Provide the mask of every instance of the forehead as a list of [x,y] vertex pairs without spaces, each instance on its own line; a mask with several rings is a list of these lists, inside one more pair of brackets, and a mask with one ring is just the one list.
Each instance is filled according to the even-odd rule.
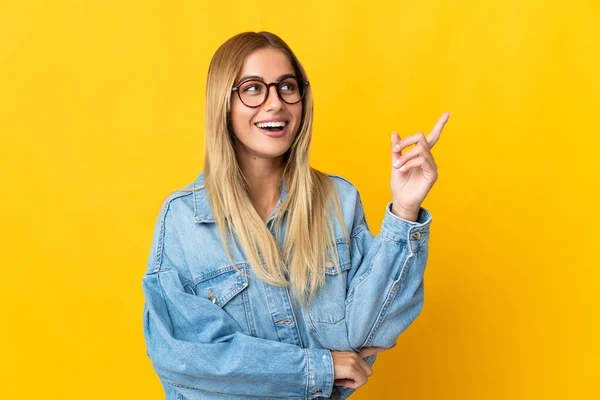
[[237,79],[240,79],[245,76],[261,76],[265,81],[270,82],[277,80],[281,76],[287,74],[295,74],[294,68],[285,53],[279,50],[271,48],[265,48],[254,51],[247,57]]

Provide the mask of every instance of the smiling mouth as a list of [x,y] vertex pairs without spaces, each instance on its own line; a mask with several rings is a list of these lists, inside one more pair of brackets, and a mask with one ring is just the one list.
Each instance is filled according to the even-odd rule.
[[286,126],[287,125],[287,121],[277,121],[279,122],[275,122],[255,123],[255,124],[258,128],[266,130],[272,132],[279,132],[283,130]]

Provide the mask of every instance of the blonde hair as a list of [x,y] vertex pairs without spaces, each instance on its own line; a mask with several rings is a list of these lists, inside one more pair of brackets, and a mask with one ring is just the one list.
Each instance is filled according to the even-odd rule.
[[[311,92],[307,87],[303,100],[302,117],[297,135],[289,150],[285,153],[283,174],[288,194],[278,209],[273,222],[275,230],[273,235],[251,203],[248,193],[248,183],[239,166],[234,149],[233,132],[229,116],[232,91],[237,76],[248,56],[256,50],[264,48],[274,48],[287,54],[299,80],[308,80],[306,72],[287,44],[276,35],[268,32],[245,32],[232,37],[219,47],[210,63],[207,80],[206,99],[204,187],[228,258],[235,265],[228,247],[227,235],[237,238],[255,273],[262,281],[278,286],[290,286],[291,291],[304,306],[309,305],[314,293],[325,283],[325,267],[332,266],[339,270],[337,247],[333,220],[334,212],[341,225],[344,238],[348,243],[348,234],[345,228],[339,197],[335,183],[329,176],[309,166],[309,151],[311,140],[313,116],[313,102]],[[283,252],[278,246],[281,236],[282,219],[287,212],[287,216]]]

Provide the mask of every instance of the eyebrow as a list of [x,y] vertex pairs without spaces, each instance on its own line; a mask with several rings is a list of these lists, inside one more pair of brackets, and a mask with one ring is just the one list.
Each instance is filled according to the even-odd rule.
[[[238,80],[238,84],[247,80],[259,80],[264,82],[264,79],[260,76],[253,75],[251,76],[245,76]],[[278,82],[284,79],[289,78],[291,77],[296,78],[296,74],[285,74],[280,76],[279,76],[276,81]]]

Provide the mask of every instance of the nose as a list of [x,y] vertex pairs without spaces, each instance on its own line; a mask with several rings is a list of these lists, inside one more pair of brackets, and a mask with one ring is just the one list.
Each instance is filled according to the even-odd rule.
[[279,109],[283,106],[283,102],[279,97],[279,95],[277,89],[278,87],[274,84],[270,85],[269,85],[267,93],[267,98],[265,102],[265,106],[266,106],[268,110],[271,109]]

